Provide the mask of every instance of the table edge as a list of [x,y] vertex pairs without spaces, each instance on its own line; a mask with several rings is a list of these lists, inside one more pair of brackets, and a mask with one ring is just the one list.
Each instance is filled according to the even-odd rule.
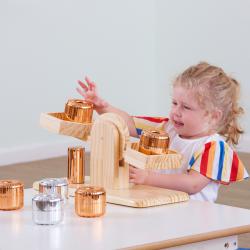
[[204,241],[230,236],[246,233],[250,233],[250,225],[247,225],[243,226],[232,228],[205,233],[194,235],[179,238],[168,240],[157,242],[146,244],[131,247],[125,248],[121,248],[120,250],[124,249],[129,250],[148,250],[159,249],[178,246],[188,244]]

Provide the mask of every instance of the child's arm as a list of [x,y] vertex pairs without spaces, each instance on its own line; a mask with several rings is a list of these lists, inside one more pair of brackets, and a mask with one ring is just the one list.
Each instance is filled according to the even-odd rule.
[[104,100],[99,96],[97,91],[97,87],[95,83],[90,81],[86,76],[85,79],[88,85],[88,87],[82,82],[79,79],[78,84],[82,87],[84,91],[78,88],[76,88],[79,93],[86,99],[84,100],[91,102],[94,106],[94,108],[99,115],[106,113],[113,113],[117,114],[123,118],[128,127],[130,135],[134,137],[139,137],[135,126],[133,118],[128,114],[122,110],[119,109],[111,106]]
[[206,177],[194,170],[190,170],[187,174],[161,174],[140,169],[133,167],[129,167],[130,174],[129,172],[130,182],[133,183],[164,188],[181,191],[185,192],[191,195],[195,194],[199,192],[211,182],[212,180]]
[[243,180],[249,177],[249,176],[241,161],[235,153],[224,141],[219,140],[210,142],[209,142],[202,146],[192,157],[187,168],[190,171],[186,174],[161,174],[147,171],[134,167],[130,167],[129,172],[130,182],[132,183],[141,184],[165,188],[188,192],[189,195],[195,194],[199,192],[212,181],[226,185],[230,184],[231,182],[235,182]]

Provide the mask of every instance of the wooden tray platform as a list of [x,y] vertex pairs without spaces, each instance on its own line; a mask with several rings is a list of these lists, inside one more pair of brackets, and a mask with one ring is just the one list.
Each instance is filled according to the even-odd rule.
[[125,154],[124,161],[132,165],[141,169],[148,170],[155,170],[172,169],[176,169],[181,168],[183,160],[184,155],[183,154],[173,150],[168,150],[168,154],[160,155],[147,155],[142,153],[138,151],[139,149],[139,142],[134,142],[132,143],[131,144],[131,148],[128,147]]
[[[130,184],[129,188],[118,190],[112,190],[106,189],[106,202],[111,203],[133,207],[141,208],[159,205],[170,204],[189,200],[189,197],[187,193],[178,191],[160,188],[142,185],[138,185]],[[83,186],[90,186],[90,177],[86,175],[85,180],[85,184],[70,184],[69,189],[69,195],[75,197],[75,191],[78,187]],[[35,190],[39,190],[39,180],[32,185]]]
[[64,120],[64,112],[59,112],[55,113],[41,113],[40,118],[40,126],[51,131],[61,135],[71,136],[76,138],[90,143],[91,141],[90,136],[92,127],[95,119],[94,118],[92,123],[78,123]]

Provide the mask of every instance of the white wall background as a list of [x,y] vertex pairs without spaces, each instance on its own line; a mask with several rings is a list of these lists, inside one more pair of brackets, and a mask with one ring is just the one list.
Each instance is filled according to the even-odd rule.
[[[39,117],[41,112],[52,112],[63,111],[66,100],[73,98],[82,98],[76,90],[78,78],[82,80],[87,76],[98,84],[99,94],[112,105],[125,110],[132,115],[145,114],[153,114],[155,80],[154,69],[155,64],[154,43],[154,1],[134,0],[118,1],[113,0],[57,1],[0,1],[0,79],[1,89],[0,93],[1,113],[0,145],[2,154],[2,165],[7,162],[3,155],[8,154],[8,160],[17,158],[17,151],[28,150],[41,145],[43,151],[46,146],[55,148],[60,147],[60,143],[64,143],[65,153],[68,145],[75,143],[74,139],[57,135],[39,127]],[[143,98],[138,97],[143,87]]]
[[250,138],[248,126],[250,122],[250,105],[249,101],[250,83],[249,71],[250,63],[250,34],[249,30],[250,22],[250,17],[249,13],[250,5],[250,1],[246,0],[226,0],[202,0],[181,0],[173,1],[155,0],[156,8],[155,19],[156,44],[155,42],[156,54],[156,111],[157,115],[161,115],[164,110],[170,111],[171,101],[169,84],[174,76],[194,64],[196,64],[200,61],[206,61],[212,64],[221,67],[227,74],[235,72],[235,77],[239,80],[242,85],[242,105],[245,111],[244,117],[242,120],[242,125],[247,132],[246,137]]
[[[97,83],[100,95],[112,105],[122,109],[133,115],[144,115],[167,116],[171,105],[171,100],[169,84],[172,77],[177,73],[202,60],[206,61],[221,67],[228,73],[235,72],[242,85],[243,92],[242,103],[246,113],[242,123],[244,129],[248,132],[250,103],[248,102],[249,84],[248,68],[250,64],[250,36],[249,31],[250,17],[248,11],[250,7],[250,0],[202,0],[127,0],[120,1],[110,0],[38,1],[25,0],[20,2],[16,0],[11,1],[3,0],[0,4],[0,102],[1,106],[0,143],[0,166],[16,162],[65,155],[67,147],[80,142],[69,137],[60,136],[39,127],[39,117],[41,112],[50,112],[63,111],[66,99],[82,97],[76,92],[77,80],[87,76]],[[239,150],[250,152],[250,137],[248,133],[244,137],[246,142]]]

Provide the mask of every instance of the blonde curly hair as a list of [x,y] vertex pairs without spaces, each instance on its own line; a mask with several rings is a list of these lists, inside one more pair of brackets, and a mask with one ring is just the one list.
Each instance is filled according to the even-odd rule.
[[213,128],[217,133],[226,138],[226,142],[235,146],[238,144],[240,135],[244,133],[239,123],[238,118],[244,114],[243,108],[239,106],[241,87],[238,81],[234,78],[228,75],[220,68],[209,64],[205,62],[201,62],[198,64],[190,67],[174,79],[173,83],[173,87],[184,87],[191,91],[193,90],[197,91],[199,104],[204,110],[204,115],[206,116],[213,113],[216,110],[222,110],[222,116],[219,121],[215,124]]

